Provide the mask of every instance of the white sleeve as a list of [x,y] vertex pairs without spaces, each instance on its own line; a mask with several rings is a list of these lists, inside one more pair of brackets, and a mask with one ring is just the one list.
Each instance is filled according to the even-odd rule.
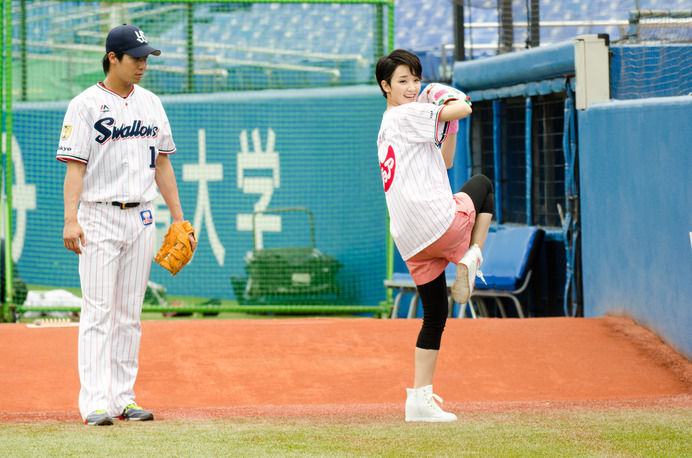
[[63,121],[56,158],[60,161],[75,160],[84,163],[88,162],[90,155],[90,139],[92,130],[89,122],[91,116],[88,112],[87,108],[77,99],[73,99],[69,105]]
[[442,142],[446,135],[447,127],[447,123],[439,120],[440,113],[445,106],[438,106],[433,104],[413,102],[405,105],[400,106],[399,114],[397,122],[402,133],[406,134],[406,140],[412,143]]
[[160,111],[159,118],[162,124],[157,143],[157,147],[160,154],[171,154],[177,151],[173,138],[170,124],[160,99],[157,98],[157,106]]

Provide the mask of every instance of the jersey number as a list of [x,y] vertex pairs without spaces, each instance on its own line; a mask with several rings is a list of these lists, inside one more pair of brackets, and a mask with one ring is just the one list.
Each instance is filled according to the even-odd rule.
[[150,168],[154,169],[156,164],[155,165],[156,153],[156,149],[154,146],[150,146],[151,157]]

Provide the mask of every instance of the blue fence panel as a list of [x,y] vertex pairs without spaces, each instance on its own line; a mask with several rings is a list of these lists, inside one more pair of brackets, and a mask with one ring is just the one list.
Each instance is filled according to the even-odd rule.
[[[185,218],[195,223],[199,239],[198,249],[191,263],[176,277],[169,277],[168,272],[156,265],[152,269],[151,280],[164,285],[170,294],[195,295],[206,297],[234,298],[229,278],[245,273],[245,256],[253,247],[252,231],[245,227],[261,194],[245,193],[240,177],[271,177],[274,170],[244,169],[239,163],[240,152],[253,153],[257,148],[266,154],[271,134],[280,165],[268,208],[305,206],[313,213],[317,248],[344,264],[339,276],[348,287],[346,300],[354,304],[377,304],[385,298],[382,282],[386,273],[386,207],[377,160],[376,140],[385,103],[377,87],[357,86],[346,88],[291,90],[162,97],[172,128],[178,151],[172,157]],[[17,210],[15,224],[23,217],[29,230],[22,231],[23,240],[17,265],[23,279],[29,284],[79,287],[78,257],[65,249],[62,242],[63,214],[62,189],[66,166],[54,159],[67,102],[46,104],[15,104],[14,129],[26,175],[25,181],[36,188],[36,208]],[[15,206],[23,206],[22,193],[15,192]],[[159,218],[156,230],[165,232],[167,223]],[[155,202],[157,211],[165,215],[164,202]],[[204,152],[199,151],[201,135],[204,139]],[[48,264],[38,269],[39,260]]]

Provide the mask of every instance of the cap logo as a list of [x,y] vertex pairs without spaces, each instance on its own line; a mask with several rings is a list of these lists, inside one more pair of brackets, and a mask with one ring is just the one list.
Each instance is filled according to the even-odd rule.
[[143,32],[140,30],[134,32],[137,38],[136,38],[138,42],[145,44],[147,44],[147,39]]

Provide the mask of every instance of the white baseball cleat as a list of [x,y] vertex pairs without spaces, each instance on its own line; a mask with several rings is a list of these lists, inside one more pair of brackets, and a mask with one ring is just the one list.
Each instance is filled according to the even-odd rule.
[[475,244],[470,247],[457,265],[457,274],[456,279],[452,287],[452,296],[455,302],[461,304],[465,304],[470,298],[474,287],[476,275],[487,285],[482,273],[479,269],[483,261],[482,252],[479,246]]
[[407,398],[405,406],[405,418],[407,422],[448,422],[457,421],[456,415],[443,411],[436,401],[442,404],[442,398],[432,393],[432,384],[418,389],[407,389]]

